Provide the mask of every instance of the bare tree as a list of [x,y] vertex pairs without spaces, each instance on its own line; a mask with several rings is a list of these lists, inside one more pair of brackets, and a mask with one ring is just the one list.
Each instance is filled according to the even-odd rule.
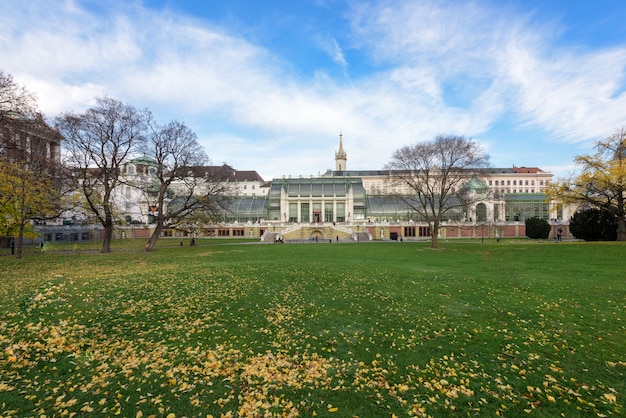
[[41,115],[39,114],[35,95],[24,87],[16,83],[11,75],[0,71],[0,157],[7,161],[28,163],[28,156],[25,154],[29,151],[25,145],[26,139],[24,132],[28,130],[35,125],[32,121],[36,119],[42,119]]
[[196,134],[181,122],[173,121],[163,126],[157,124],[151,117],[148,121],[149,134],[146,141],[145,153],[156,158],[156,184],[149,186],[155,210],[153,214],[156,224],[155,228],[143,251],[150,252],[163,231],[164,226],[174,226],[185,219],[197,217],[201,214],[211,216],[224,206],[228,192],[228,184],[210,176],[206,170],[199,170],[198,167],[208,163],[208,158],[204,150],[197,141]]
[[489,157],[476,142],[463,136],[448,136],[438,135],[430,142],[425,142],[401,147],[394,152],[390,161],[385,168],[389,170],[393,180],[401,184],[410,191],[410,195],[404,197],[405,204],[425,218],[430,228],[432,248],[438,248],[438,235],[442,221],[447,212],[461,209],[467,205],[467,195],[463,193],[463,185],[473,177],[482,168],[488,165]]
[[136,152],[143,142],[145,134],[145,114],[128,105],[112,98],[96,98],[96,105],[82,114],[66,113],[57,119],[60,130],[67,142],[67,163],[76,175],[89,210],[93,213],[104,229],[104,237],[101,252],[110,253],[116,215],[113,199],[113,191],[122,184],[121,169],[131,155]]
[[24,86],[21,86],[14,81],[12,75],[0,71],[0,121],[6,117],[20,116],[31,117],[37,112],[37,103],[35,95],[27,90]]

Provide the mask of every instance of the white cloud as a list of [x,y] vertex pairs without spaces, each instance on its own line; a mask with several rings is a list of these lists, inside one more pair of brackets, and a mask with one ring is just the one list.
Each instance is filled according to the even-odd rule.
[[562,51],[554,57],[540,57],[530,48],[509,47],[507,51],[507,68],[511,83],[515,86],[518,96],[517,108],[523,120],[530,124],[541,126],[565,141],[578,142],[601,136],[624,123],[626,119],[620,109],[626,108],[626,95],[622,92],[625,79],[626,61],[626,48],[575,54],[570,51]]
[[[413,98],[425,103],[429,100],[440,104],[449,115],[444,120],[478,133],[507,110],[518,111],[517,118],[527,124],[540,127],[560,139],[571,141],[588,141],[624,123],[624,88],[626,61],[626,45],[606,51],[589,51],[560,47],[555,36],[563,30],[551,23],[542,26],[532,23],[532,14],[523,15],[498,5],[498,11],[487,9],[488,3],[470,2],[466,3],[425,1],[417,2],[394,1],[381,3],[369,3],[357,9],[354,26],[363,48],[372,51],[372,58],[380,65],[390,64],[396,67],[393,79],[399,80],[404,87],[417,93]],[[444,87],[451,79],[468,87],[484,84],[484,90],[475,92],[475,97],[460,115],[450,111],[455,98],[448,97]],[[472,115],[470,125],[459,124],[457,117]]]
[[[150,10],[134,2],[101,3],[99,12],[85,8],[81,2],[8,1],[0,18],[0,61],[17,80],[38,93],[41,109],[52,116],[64,110],[81,110],[93,103],[94,96],[106,95],[158,111],[162,118],[177,118],[195,125],[221,121],[223,132],[200,135],[213,159],[249,162],[248,168],[233,162],[240,169],[255,169],[267,176],[302,170],[302,174],[314,174],[334,165],[332,150],[337,147],[339,131],[343,131],[350,167],[381,168],[394,148],[418,140],[427,140],[439,133],[455,133],[482,138],[501,118],[537,129],[564,141],[585,141],[609,134],[624,122],[626,45],[598,51],[558,47],[555,37],[562,29],[552,23],[537,26],[531,13],[523,14],[500,4],[491,10],[488,2],[398,1],[354,3],[347,34],[318,34],[314,42],[344,71],[339,79],[319,70],[311,79],[304,79],[276,54],[224,28],[168,11]],[[346,58],[345,50],[371,67],[351,74],[355,65]],[[244,133],[229,133],[227,124]],[[212,140],[221,147],[211,147]]]

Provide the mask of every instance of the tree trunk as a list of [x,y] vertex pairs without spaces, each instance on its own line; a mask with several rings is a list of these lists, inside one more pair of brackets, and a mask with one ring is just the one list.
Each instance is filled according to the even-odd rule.
[[151,252],[158,239],[160,235],[163,228],[163,220],[161,219],[157,219],[156,227],[144,248],[144,252]]
[[16,251],[16,255],[15,253],[16,258],[21,258],[23,253],[23,242],[24,226],[25,225],[21,224],[19,230],[17,239],[14,245],[15,245]]
[[111,243],[113,235],[113,227],[112,223],[110,223],[104,226],[104,237],[101,252],[104,253],[110,253],[111,249]]
[[626,217],[622,215],[618,217],[617,239],[617,241],[626,241]]
[[438,243],[439,223],[434,221],[431,233],[431,248],[433,249],[437,249],[438,247]]
[[16,258],[21,258],[23,253],[23,240],[25,225],[27,221],[25,218],[26,194],[26,181],[25,166],[22,166],[21,180],[20,185],[20,197],[19,220],[19,227],[17,240],[16,245],[17,250],[16,254]]

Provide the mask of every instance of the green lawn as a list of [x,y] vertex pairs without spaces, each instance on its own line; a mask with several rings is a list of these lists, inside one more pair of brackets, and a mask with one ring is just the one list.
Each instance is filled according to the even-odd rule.
[[66,416],[95,414],[110,416],[351,416],[368,417],[403,416],[447,416],[455,412],[467,416],[623,416],[626,387],[626,245],[617,243],[539,243],[519,240],[498,243],[469,241],[441,242],[442,250],[431,250],[428,243],[376,243],[255,245],[251,244],[210,245],[216,241],[201,241],[197,247],[164,246],[147,255],[131,245],[108,255],[58,248],[18,260],[3,255],[0,260],[0,416]]

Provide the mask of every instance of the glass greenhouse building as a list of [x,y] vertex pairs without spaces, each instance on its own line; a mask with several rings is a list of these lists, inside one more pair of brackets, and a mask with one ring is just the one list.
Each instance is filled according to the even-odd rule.
[[[308,223],[333,222],[340,223],[367,220],[376,221],[423,221],[422,216],[413,208],[418,207],[417,201],[404,196],[384,195],[367,195],[361,179],[356,177],[318,177],[320,178],[277,179],[273,180],[267,196],[237,197],[230,202],[228,211],[223,212],[224,222],[249,222],[278,221],[288,223]],[[488,200],[477,204],[474,213],[477,222],[502,221],[511,222],[522,221],[533,216],[549,221],[549,205],[546,196],[542,193],[519,193],[499,195],[496,199]],[[459,208],[450,208],[445,217],[445,221],[459,221],[470,217],[468,210],[457,201],[452,200],[451,204]],[[486,205],[492,205],[492,210],[487,210]]]

